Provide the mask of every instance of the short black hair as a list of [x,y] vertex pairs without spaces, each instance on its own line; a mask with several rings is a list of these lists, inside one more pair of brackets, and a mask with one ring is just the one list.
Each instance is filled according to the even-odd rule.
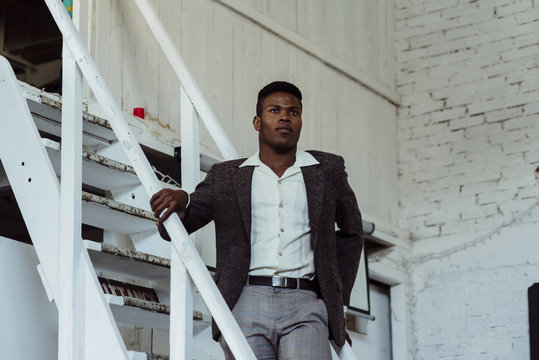
[[262,109],[262,104],[266,97],[274,93],[279,92],[288,93],[294,95],[301,103],[302,99],[302,95],[300,90],[294,85],[288,82],[282,81],[275,81],[268,84],[261,89],[258,94],[258,98],[256,106],[256,115],[261,117]]

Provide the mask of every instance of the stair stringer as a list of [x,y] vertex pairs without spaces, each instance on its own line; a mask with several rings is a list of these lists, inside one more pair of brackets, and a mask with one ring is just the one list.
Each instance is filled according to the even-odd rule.
[[[19,85],[9,63],[4,57],[0,56],[0,107],[3,111],[3,115],[0,119],[0,158],[31,237],[45,277],[43,281],[48,294],[52,294],[53,300],[58,298],[58,259],[60,212],[60,185],[31,115],[26,101],[20,92]],[[84,277],[85,299],[84,330],[85,336],[84,351],[86,359],[128,359],[128,354],[109,307],[104,296],[87,252],[81,243],[82,250],[80,264]],[[82,242],[81,237],[73,240]]]

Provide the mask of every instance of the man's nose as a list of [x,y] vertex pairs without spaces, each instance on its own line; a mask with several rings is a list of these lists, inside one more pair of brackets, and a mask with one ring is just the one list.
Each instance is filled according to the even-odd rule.
[[281,114],[280,121],[287,122],[291,122],[290,117],[290,115],[286,112],[284,112]]

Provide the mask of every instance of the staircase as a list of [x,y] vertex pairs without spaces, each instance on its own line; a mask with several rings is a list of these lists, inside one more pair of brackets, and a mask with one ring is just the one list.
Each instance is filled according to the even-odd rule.
[[[49,299],[55,301],[59,314],[59,338],[58,359],[167,359],[167,354],[140,353],[128,348],[122,338],[120,329],[127,324],[169,332],[170,359],[215,359],[217,343],[211,340],[210,318],[214,318],[237,359],[255,359],[253,354],[177,215],[164,222],[172,240],[171,244],[159,238],[149,206],[149,196],[168,185],[159,182],[125,120],[125,116],[115,102],[61,2],[57,0],[46,0],[47,5],[64,37],[63,66],[63,99],[19,83],[6,59],[0,56],[0,107],[5,112],[0,119],[0,158],[5,174],[0,184],[9,183],[17,201],[39,260],[38,270]],[[235,152],[176,51],[174,68],[182,67],[182,181],[186,190],[192,190],[198,179],[200,166],[198,148],[197,113],[205,120],[225,158],[235,156]],[[107,119],[89,113],[82,101],[82,75],[86,80]],[[102,233],[101,238],[84,240],[80,236],[80,224]],[[147,2],[141,1],[139,5],[150,6]]]
[[[134,325],[145,328],[170,331],[170,257],[163,257],[137,250],[134,245],[141,236],[153,237],[153,253],[165,252],[169,245],[156,234],[154,214],[149,210],[147,196],[141,201],[137,201],[136,191],[141,184],[132,166],[99,154],[122,150],[114,146],[117,142],[108,122],[85,111],[83,115],[83,127],[82,186],[89,191],[82,191],[82,223],[94,229],[100,229],[101,238],[83,241],[91,266],[93,281],[99,283],[100,294],[107,305],[106,311],[124,331],[128,331],[123,324]],[[61,152],[61,100],[57,95],[45,93],[26,84],[15,83],[30,111],[30,118],[17,116],[17,123],[23,123],[40,135],[32,146],[44,150],[40,159],[32,157],[18,165],[25,168],[35,161],[49,162],[51,178],[60,178]],[[206,349],[206,353],[198,352],[196,358],[202,359],[217,356],[220,347],[211,340],[211,316],[201,297],[195,289],[194,309],[192,314],[194,339],[200,343],[198,348]],[[18,143],[19,148],[2,146],[2,161],[9,174],[9,183],[31,183],[37,180],[25,178],[19,169],[13,175],[7,159],[16,157],[27,144],[30,137],[18,132],[12,117],[4,117],[2,121],[0,141],[7,145],[7,139],[21,136],[10,144]],[[169,359],[168,354],[141,353],[125,348],[125,353],[128,359]],[[33,216],[24,211],[24,202],[32,201],[37,194],[33,193],[31,198],[22,194],[14,187],[14,191],[24,215]],[[38,244],[43,232],[27,221],[34,244]],[[141,291],[133,291],[133,287],[154,291],[155,299],[145,299]],[[126,189],[132,190],[127,198],[131,203],[116,200],[113,194],[126,193]],[[114,336],[119,337],[119,331],[113,328]],[[2,174],[3,183],[7,183],[6,174]],[[174,185],[163,183],[163,186],[174,188]],[[8,66],[4,59],[3,70]],[[132,203],[142,203],[140,208]],[[127,234],[132,240],[125,240]],[[125,246],[118,246],[119,241]],[[49,287],[49,294],[54,291]],[[109,283],[122,284],[114,286]]]
[[[173,215],[164,224],[172,240],[167,242],[159,238],[149,206],[149,196],[165,187],[175,187],[159,181],[127,123],[124,114],[112,96],[60,0],[44,0],[64,37],[63,66],[63,99],[18,82],[7,60],[0,56],[0,107],[3,112],[0,122],[0,160],[5,173],[0,173],[0,187],[9,184],[20,209],[39,260],[38,271],[49,300],[54,301],[58,310],[58,360],[87,359],[222,359],[219,345],[211,340],[211,319],[215,320],[236,359],[255,360],[254,355],[178,216]],[[135,0],[180,81],[181,95],[182,189],[192,191],[199,180],[200,160],[197,120],[201,118],[224,158],[233,160],[237,154],[178,53],[148,0]],[[127,346],[122,336],[129,325],[163,331],[168,335],[169,354],[135,351]],[[82,100],[82,75],[86,80],[106,118],[90,113]],[[354,359],[350,348],[345,346],[339,355],[341,359]],[[88,240],[81,237],[81,223],[87,230]]]

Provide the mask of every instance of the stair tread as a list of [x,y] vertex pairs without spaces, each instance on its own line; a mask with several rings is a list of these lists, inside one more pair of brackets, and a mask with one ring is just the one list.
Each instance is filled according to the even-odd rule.
[[[141,184],[132,166],[118,162],[109,158],[87,151],[83,151],[82,156],[83,160],[82,165],[82,175],[83,183],[100,189],[109,190],[113,188],[119,188],[132,185]],[[61,167],[61,144],[55,141],[43,138],[42,142],[46,149],[54,169],[59,176]]]
[[147,355],[147,359],[150,360],[169,360],[169,356],[156,354],[150,353],[146,353]]
[[130,360],[169,360],[169,356],[167,355],[156,354],[152,353],[146,352],[128,351],[128,355]]
[[109,299],[109,303],[117,305],[134,307],[139,309],[170,315],[170,306],[165,304],[126,296],[122,296],[106,294],[107,298]]
[[152,221],[156,221],[157,220],[151,211],[146,210],[142,209],[110,199],[83,191],[82,194],[82,200],[86,202],[93,203],[106,207],[110,208],[117,211],[122,212],[145,219]]
[[[156,329],[169,330],[170,324],[170,306],[165,304],[123,296],[105,294],[105,297],[110,305],[116,321],[123,323],[150,327]],[[195,309],[193,312],[193,322],[195,331],[205,328],[211,324],[211,316]]]
[[[26,99],[32,116],[39,130],[61,137],[61,115],[62,99],[60,95],[48,93],[25,83],[19,82],[22,93]],[[93,146],[99,146],[118,141],[107,120],[103,119],[88,112],[87,107],[83,105],[83,144]]]
[[146,210],[122,203],[100,196],[83,191],[82,196],[82,205],[83,223],[107,230],[127,234],[131,234],[146,231],[156,231],[155,223],[156,219],[151,211]]
[[170,279],[170,259],[164,258],[149,254],[104,243],[99,243],[86,240],[84,242],[94,266],[97,270],[117,273],[141,280],[154,281],[166,279]]

